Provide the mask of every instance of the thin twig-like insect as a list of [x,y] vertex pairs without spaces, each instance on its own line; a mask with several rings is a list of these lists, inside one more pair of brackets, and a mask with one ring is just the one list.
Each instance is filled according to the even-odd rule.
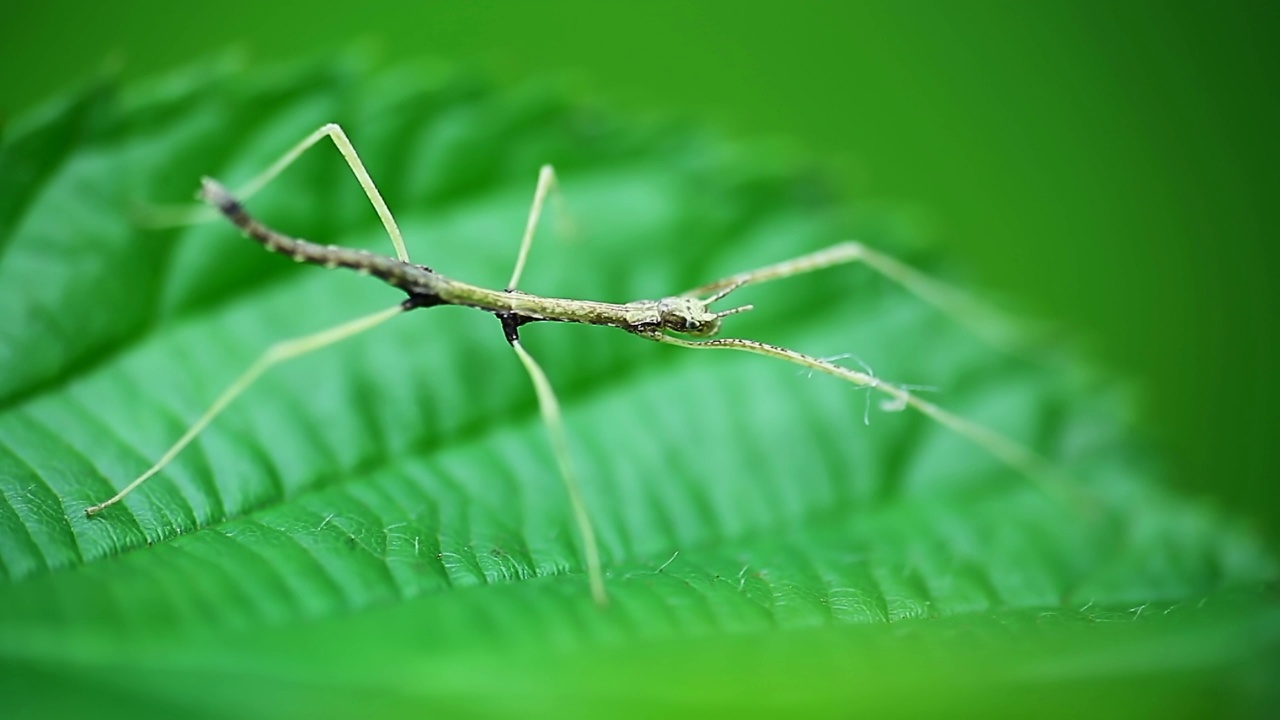
[[[1026,476],[1058,486],[1056,474],[1040,456],[997,432],[957,416],[912,394],[909,387],[886,383],[870,374],[778,346],[743,338],[716,338],[724,318],[753,309],[749,304],[715,312],[710,306],[746,285],[790,277],[841,264],[862,262],[967,324],[979,324],[988,311],[956,291],[858,243],[845,242],[811,254],[709,283],[674,296],[619,304],[538,296],[517,290],[547,195],[557,185],[552,166],[542,167],[514,269],[505,290],[492,290],[451,279],[425,266],[411,263],[399,227],[344,131],[336,124],[327,124],[309,135],[235,195],[214,180],[205,177],[199,196],[248,235],[271,251],[285,253],[296,261],[352,269],[378,278],[408,294],[402,303],[321,332],[274,344],[218,397],[212,405],[156,463],[111,498],[86,510],[91,517],[116,503],[169,464],[227,405],[272,366],[346,339],[410,310],[446,305],[470,306],[497,316],[507,340],[531,377],[559,469],[565,483],[578,529],[593,598],[602,605],[607,599],[597,541],[574,474],[558,401],[544,371],[520,343],[520,327],[538,321],[585,323],[618,328],[648,340],[694,349],[734,349],[777,358],[820,371],[889,396],[891,405],[916,409],[975,442]],[[250,216],[241,202],[265,186],[306,150],[326,137],[333,141],[359,181],[395,247],[396,257],[305,241],[279,233]]]

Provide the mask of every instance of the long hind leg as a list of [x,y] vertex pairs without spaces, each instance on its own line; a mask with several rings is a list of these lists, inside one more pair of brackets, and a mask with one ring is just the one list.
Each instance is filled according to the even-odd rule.
[[237,191],[241,200],[246,200],[265,186],[296,160],[301,154],[325,137],[330,138],[341,154],[375,209],[395,248],[398,259],[408,263],[409,257],[401,232],[384,200],[344,130],[337,123],[329,123],[314,131],[287,152],[278,160]]
[[91,517],[120,501],[143,483],[163,469],[237,397],[268,369],[280,363],[331,345],[381,324],[404,311],[403,306],[398,305],[317,333],[281,342],[272,346],[261,356],[224,391],[205,412],[151,467],[108,500],[85,509],[86,515]]
[[[405,262],[409,262],[409,255],[401,232],[391,212],[351,142],[342,128],[337,123],[329,123],[312,132],[285,153],[275,162],[247,183],[233,192],[243,202],[266,186],[292,164],[307,150],[325,138],[330,138],[355,176],[378,215],[395,249],[397,258]],[[177,208],[152,208],[143,212],[143,223],[153,227],[171,227],[187,225],[214,219],[219,215],[205,206],[183,207]]]
[[[533,382],[542,418],[547,429],[555,458],[567,491],[581,540],[585,563],[593,597],[599,605],[608,604],[597,539],[592,522],[576,478],[559,403],[550,382],[542,368],[521,344],[515,327],[507,331],[508,340]],[[547,196],[555,187],[556,180],[553,167],[545,164],[540,170],[538,182],[513,272],[507,286],[508,291],[515,291],[522,275]]]

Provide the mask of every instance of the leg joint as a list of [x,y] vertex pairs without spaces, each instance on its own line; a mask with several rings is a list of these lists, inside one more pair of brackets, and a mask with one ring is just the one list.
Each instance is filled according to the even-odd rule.
[[514,313],[494,313],[501,323],[505,337],[509,343],[513,345],[519,342],[519,328],[523,325],[533,321],[534,319]]

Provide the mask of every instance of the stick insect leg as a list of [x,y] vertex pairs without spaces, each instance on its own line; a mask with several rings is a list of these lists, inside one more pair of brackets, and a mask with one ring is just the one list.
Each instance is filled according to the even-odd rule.
[[238,198],[246,200],[265,186],[291,164],[304,152],[325,137],[330,138],[341,154],[358,181],[377,213],[395,248],[397,259],[408,263],[409,258],[402,234],[389,209],[352,144],[342,128],[337,123],[329,123],[314,131],[288,151],[269,167],[237,191]]
[[271,347],[261,356],[218,397],[210,407],[156,463],[114,496],[104,502],[86,509],[86,515],[91,517],[121,500],[140,485],[163,469],[238,396],[266,371],[275,365],[333,344],[379,325],[404,311],[403,306],[398,305],[317,333],[277,343]]
[[[559,469],[567,490],[583,547],[586,566],[593,597],[600,606],[608,604],[599,551],[594,529],[577,481],[558,400],[544,371],[518,340],[517,326],[505,326],[507,337],[534,384],[541,415],[548,432]],[[514,270],[506,289],[511,292],[516,289],[522,275],[547,195],[557,187],[554,169],[551,165],[543,165],[540,170],[538,182]]]
[[517,338],[510,342],[533,382],[539,402],[540,411],[549,435],[555,456],[571,502],[573,512],[582,542],[589,580],[593,597],[599,605],[607,605],[607,599],[598,545],[594,529],[575,475],[559,404],[552,387],[542,368],[523,347]]
[[1056,499],[1068,501],[1078,507],[1085,507],[1088,501],[1078,486],[1039,454],[992,429],[965,419],[912,394],[906,389],[883,382],[869,374],[837,365],[831,362],[782,347],[747,339],[725,338],[706,340],[691,340],[654,332],[643,336],[659,342],[697,349],[733,349],[776,358],[829,374],[855,384],[886,394],[902,405],[912,407],[982,447],[1014,470],[1033,480],[1047,494]]
[[700,297],[708,295],[717,300],[737,287],[791,277],[839,265],[861,262],[947,314],[954,320],[997,348],[1011,350],[1021,344],[1019,339],[1025,335],[1006,314],[949,285],[924,274],[890,256],[875,251],[858,242],[844,242],[810,254],[725,278],[687,291],[684,297]]
[[[335,123],[328,123],[314,131],[285,153],[277,161],[233,193],[242,201],[247,200],[277,177],[306,151],[326,137],[332,140],[358,181],[375,210],[392,242],[399,260],[408,262],[409,258],[402,234],[392,214],[351,142],[341,127]],[[192,224],[216,218],[218,214],[205,206],[195,208],[154,208],[146,213],[145,224],[154,227],[170,227]]]
[[540,170],[539,177],[534,197],[514,269],[506,288],[509,292],[516,289],[521,278],[530,251],[546,198],[550,191],[558,187],[554,168],[550,165],[543,165]]

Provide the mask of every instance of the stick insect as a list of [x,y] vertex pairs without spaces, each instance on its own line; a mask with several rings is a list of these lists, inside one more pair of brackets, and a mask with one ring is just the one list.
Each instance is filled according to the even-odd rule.
[[[110,499],[85,509],[90,518],[117,503],[165,467],[238,396],[271,367],[362,333],[411,310],[448,305],[472,307],[496,316],[506,338],[531,379],[556,461],[568,494],[593,598],[602,605],[608,601],[595,532],[575,476],[558,400],[543,369],[520,343],[520,327],[533,322],[571,322],[618,328],[646,340],[692,349],[731,349],[772,357],[819,371],[888,396],[888,402],[898,408],[912,407],[973,441],[1022,474],[1040,481],[1054,474],[1048,463],[1030,450],[989,428],[970,422],[912,394],[909,388],[884,382],[872,375],[783,347],[749,339],[716,337],[726,318],[753,309],[747,304],[714,311],[712,306],[746,285],[797,276],[838,265],[861,262],[962,321],[972,321],[980,307],[953,289],[857,242],[844,242],[804,256],[734,275],[662,299],[615,303],[538,296],[518,290],[545,201],[558,182],[552,165],[542,166],[512,275],[504,290],[493,290],[456,280],[410,260],[401,230],[345,132],[336,124],[327,124],[310,134],[235,194],[214,179],[204,178],[197,196],[267,250],[288,255],[298,262],[351,269],[377,278],[406,293],[407,299],[396,305],[317,333],[276,343],[243,372],[154,464]],[[249,214],[242,202],[260,190],[309,149],[326,138],[333,142],[358,180],[395,248],[395,257],[298,239],[273,230]]]

